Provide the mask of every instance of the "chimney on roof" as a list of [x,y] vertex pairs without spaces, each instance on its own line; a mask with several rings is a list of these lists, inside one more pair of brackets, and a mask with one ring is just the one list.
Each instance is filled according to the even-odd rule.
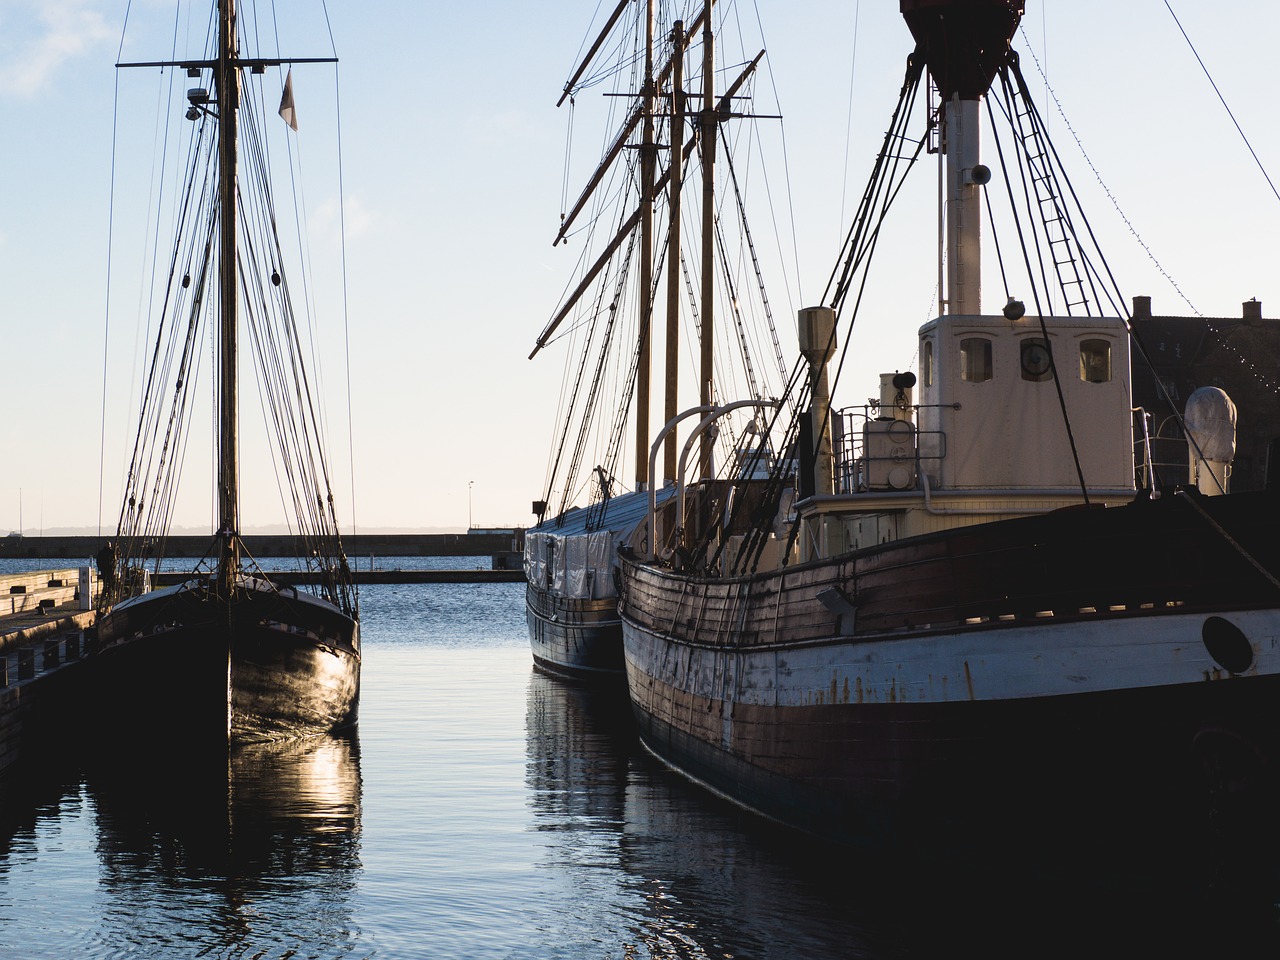
[[1132,319],[1150,319],[1152,315],[1151,312],[1151,296],[1133,296]]
[[1249,300],[1242,303],[1242,317],[1247,322],[1262,322],[1262,302],[1255,298]]

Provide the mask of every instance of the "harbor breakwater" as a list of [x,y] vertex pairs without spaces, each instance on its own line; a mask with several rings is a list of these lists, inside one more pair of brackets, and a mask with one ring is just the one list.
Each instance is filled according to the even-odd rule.
[[[344,547],[349,557],[382,556],[491,556],[497,569],[519,565],[524,543],[524,529],[516,528],[451,534],[351,534],[343,537]],[[25,536],[12,534],[0,538],[0,559],[65,559],[94,557],[111,537],[107,536]],[[248,554],[259,558],[297,556],[299,547],[295,538],[288,535],[250,535],[242,537]],[[199,558],[209,552],[212,535],[167,537],[164,547],[164,556]]]

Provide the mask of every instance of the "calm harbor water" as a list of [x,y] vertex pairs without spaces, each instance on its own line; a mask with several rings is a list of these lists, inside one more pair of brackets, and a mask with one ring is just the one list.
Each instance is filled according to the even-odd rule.
[[[361,720],[353,734],[235,753],[229,763],[140,753],[125,743],[95,743],[92,750],[68,749],[5,786],[0,807],[0,957],[437,958],[772,958],[1032,956],[1276,956],[1276,917],[1270,885],[1253,880],[1212,896],[1188,886],[1151,891],[1115,874],[1058,876],[1034,855],[1038,838],[1028,837],[1017,867],[981,855],[941,872],[911,858],[888,863],[820,845],[762,823],[684,782],[645,753],[634,738],[622,692],[559,681],[532,670],[525,634],[522,584],[371,586],[361,591],[365,651]],[[1170,844],[1198,843],[1192,831]]]

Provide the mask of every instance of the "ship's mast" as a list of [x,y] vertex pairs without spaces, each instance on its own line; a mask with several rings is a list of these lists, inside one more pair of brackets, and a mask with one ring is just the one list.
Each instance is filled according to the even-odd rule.
[[[667,319],[665,345],[666,353],[666,386],[664,423],[670,423],[678,414],[680,278],[681,248],[681,198],[683,175],[683,146],[685,122],[684,81],[683,65],[686,37],[683,20],[674,23],[672,34],[672,68],[669,188],[669,220],[667,266]],[[673,430],[667,437],[664,453],[663,482],[674,482],[677,471],[677,437]]]
[[[653,223],[655,200],[669,185],[672,211],[667,251],[668,287],[667,291],[666,394],[664,406],[668,422],[677,408],[678,322],[680,251],[679,209],[683,171],[698,142],[714,141],[716,128],[730,98],[716,106],[712,83],[704,93],[706,108],[698,112],[701,135],[685,140],[684,123],[683,58],[690,39],[703,29],[708,46],[711,42],[711,0],[689,23],[677,22],[672,33],[672,58],[659,70],[654,69],[655,0],[645,0],[644,73],[637,107],[630,114],[576,203],[563,217],[553,244],[560,244],[623,149],[640,150],[640,203],[595,260],[543,330],[529,356],[535,357],[630,236],[639,230],[640,274],[638,296],[639,327],[635,387],[635,488],[642,491],[649,485],[648,468],[651,417],[653,316],[655,277]],[[714,260],[714,197],[704,201],[709,213],[704,215],[704,328],[711,323],[711,296]],[[636,0],[620,0],[601,33],[566,85],[561,102],[568,98],[624,10]],[[672,108],[670,147],[659,148],[655,136],[656,99],[670,77]],[[675,444],[671,443],[664,464],[664,480],[675,478]],[[656,159],[660,149],[671,149],[671,162],[659,176]],[[709,391],[711,343],[706,337],[703,366]],[[704,174],[705,189],[711,190],[712,174],[710,166]],[[709,51],[703,67],[709,72],[715,67]],[[759,58],[743,73],[743,81],[753,71]],[[638,144],[632,137],[639,130]]]
[[947,260],[946,312],[955,315],[977,315],[981,313],[981,230],[982,204],[981,187],[989,176],[979,162],[981,127],[980,100],[963,98],[956,92],[945,104],[944,143],[946,158],[946,214]]
[[237,115],[239,100],[234,0],[222,0],[219,4],[219,48],[215,75],[219,111],[220,211],[220,264],[219,408],[218,536],[220,541],[219,582],[225,592],[231,591],[240,564],[238,479],[239,475],[238,402],[237,231],[236,185],[237,169]]
[[[216,91],[218,144],[218,294],[219,308],[217,342],[218,390],[217,410],[217,537],[219,590],[231,591],[239,569],[241,556],[239,504],[238,368],[238,310],[237,289],[239,281],[237,210],[238,114],[240,103],[240,70],[247,68],[259,74],[269,67],[298,63],[337,63],[336,57],[239,58],[234,0],[219,0],[216,56],[211,59],[117,63],[120,68],[177,68],[194,77],[210,69]],[[190,121],[210,114],[208,91],[198,88],[187,91],[191,106],[186,115]]]
[[[702,274],[701,305],[700,404],[708,407],[713,401],[714,261],[714,172],[718,118],[714,98],[714,39],[712,27],[712,0],[707,0],[705,18],[703,22],[703,109],[701,113],[702,165]],[[712,435],[708,432],[702,436],[700,461],[701,477],[705,480],[712,479]]]
[[944,104],[943,149],[946,156],[946,269],[945,312],[956,316],[981,314],[981,189],[991,174],[980,162],[980,104],[1001,65],[1006,61],[1009,44],[1023,13],[1023,0],[901,0],[901,11],[917,43],[916,56],[923,56]]
[[640,311],[639,352],[636,387],[635,490],[645,490],[648,477],[647,465],[650,441],[651,344],[652,340],[653,216],[655,169],[654,95],[655,91],[653,62],[654,44],[654,0],[647,0],[645,31],[645,56],[643,86],[641,94],[642,110],[641,179],[641,219],[639,303]]

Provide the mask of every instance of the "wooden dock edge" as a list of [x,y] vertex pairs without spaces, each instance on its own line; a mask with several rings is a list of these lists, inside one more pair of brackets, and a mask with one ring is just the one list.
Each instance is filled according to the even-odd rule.
[[0,619],[0,652],[15,646],[25,644],[63,633],[70,633],[82,631],[93,625],[96,617],[96,611],[90,610],[56,615],[37,623],[30,623],[11,628]]

